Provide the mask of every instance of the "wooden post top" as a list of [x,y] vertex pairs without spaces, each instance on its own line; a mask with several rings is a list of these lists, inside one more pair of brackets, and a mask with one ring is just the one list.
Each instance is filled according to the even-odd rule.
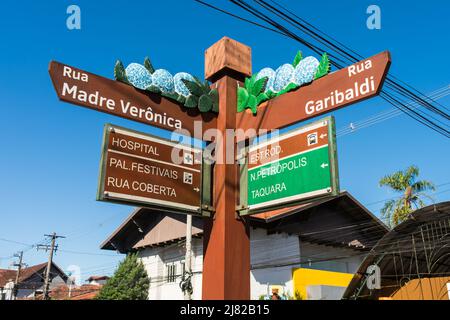
[[250,47],[227,37],[224,37],[214,44],[205,51],[205,78],[213,83],[227,73],[229,75],[233,75],[237,79],[242,80],[246,77],[252,75],[251,51]]

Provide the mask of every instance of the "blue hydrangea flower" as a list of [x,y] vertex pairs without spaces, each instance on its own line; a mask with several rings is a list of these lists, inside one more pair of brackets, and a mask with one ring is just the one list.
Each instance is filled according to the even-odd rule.
[[318,60],[314,57],[310,56],[301,60],[297,66],[296,67],[293,74],[293,82],[294,82],[299,85],[303,85],[303,84],[311,82],[313,80],[318,68],[319,64],[320,64]]
[[266,92],[272,88],[275,77],[275,72],[272,68],[266,67],[259,71],[256,77],[256,80],[258,80],[264,77],[268,77],[268,81],[266,86],[265,91]]
[[274,81],[272,87],[272,91],[274,92],[278,92],[285,88],[291,81],[294,70],[293,66],[290,64],[285,64],[281,66],[276,70],[275,75]]
[[152,78],[153,84],[157,86],[162,92],[167,93],[173,93],[174,91],[174,80],[172,76],[167,70],[163,69],[158,69],[152,74]]
[[179,72],[173,77],[174,83],[175,92],[185,97],[187,97],[191,94],[187,87],[185,85],[182,80],[183,79],[191,81],[195,81],[194,77],[191,75],[187,73],[183,72]]
[[144,90],[149,87],[152,83],[152,76],[148,70],[142,65],[137,63],[131,63],[126,67],[125,72],[129,82],[135,87]]

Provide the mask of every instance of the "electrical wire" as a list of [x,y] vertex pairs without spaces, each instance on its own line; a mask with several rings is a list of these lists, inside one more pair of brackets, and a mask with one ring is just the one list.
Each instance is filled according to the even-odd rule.
[[[418,90],[409,85],[404,86],[400,84],[396,77],[387,76],[385,86],[382,90],[381,98],[405,113],[410,117],[431,129],[448,138],[450,137],[450,132],[447,124],[441,125],[437,124],[434,116],[426,113],[422,110],[412,109],[401,100],[406,98],[417,103],[429,111],[449,120],[450,116],[444,111],[433,105],[434,100],[421,94]],[[310,24],[305,24],[304,20],[294,19],[286,13],[262,0],[255,0],[255,2],[273,14],[300,30],[331,50],[329,54],[332,64],[339,69],[342,69],[345,64],[357,62],[362,57],[354,51],[336,41]],[[327,51],[298,36],[256,8],[245,1],[229,0],[234,4],[247,12],[274,27],[285,35],[301,43],[318,54]],[[214,6],[210,6],[217,10],[230,15],[237,16],[227,11]],[[204,4],[204,1],[194,0],[199,3]],[[277,1],[270,2],[277,5]],[[254,23],[247,19],[249,23]],[[336,54],[332,53],[336,50]],[[280,7],[286,9],[285,7]]]

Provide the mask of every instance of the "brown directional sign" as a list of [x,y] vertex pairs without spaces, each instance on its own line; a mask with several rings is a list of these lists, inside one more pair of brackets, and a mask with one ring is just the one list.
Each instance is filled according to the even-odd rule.
[[97,200],[117,202],[127,204],[158,208],[176,209],[183,212],[199,212],[201,201],[201,178],[202,152],[201,148],[195,148],[116,126],[108,124],[105,126],[102,156]]
[[[248,110],[236,114],[236,126],[246,131],[250,129],[256,129],[256,131],[261,129],[272,130],[282,128],[307,119],[341,108],[350,104],[355,103],[379,94],[391,61],[389,52],[385,51],[372,57],[330,74],[292,92],[286,93],[263,104],[258,107],[257,115],[255,116]],[[249,132],[248,137],[255,135]]]
[[[49,66],[49,72],[55,89],[59,98],[63,101],[121,117],[172,131],[179,129],[185,129],[193,136],[200,138],[204,130],[216,127],[216,115],[212,113],[201,113],[194,109],[188,109],[171,100],[154,93],[143,91],[126,84],[99,76],[58,62],[52,61]],[[194,131],[195,120],[201,126],[201,130]]]

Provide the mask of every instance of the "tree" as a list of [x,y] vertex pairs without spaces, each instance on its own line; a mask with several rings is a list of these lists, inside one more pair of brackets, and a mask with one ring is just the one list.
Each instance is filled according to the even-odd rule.
[[120,263],[114,274],[101,289],[96,299],[101,300],[143,300],[147,299],[149,286],[150,282],[145,269],[141,261],[137,259],[137,254],[128,254],[126,258]]
[[408,218],[409,215],[415,210],[424,207],[425,205],[423,198],[433,199],[424,192],[430,190],[434,191],[435,187],[432,182],[425,180],[415,181],[419,175],[419,168],[413,165],[404,170],[393,173],[382,178],[379,182],[379,186],[386,186],[397,192],[402,193],[399,199],[392,199],[387,201],[381,211],[382,215],[391,227],[394,227]]

